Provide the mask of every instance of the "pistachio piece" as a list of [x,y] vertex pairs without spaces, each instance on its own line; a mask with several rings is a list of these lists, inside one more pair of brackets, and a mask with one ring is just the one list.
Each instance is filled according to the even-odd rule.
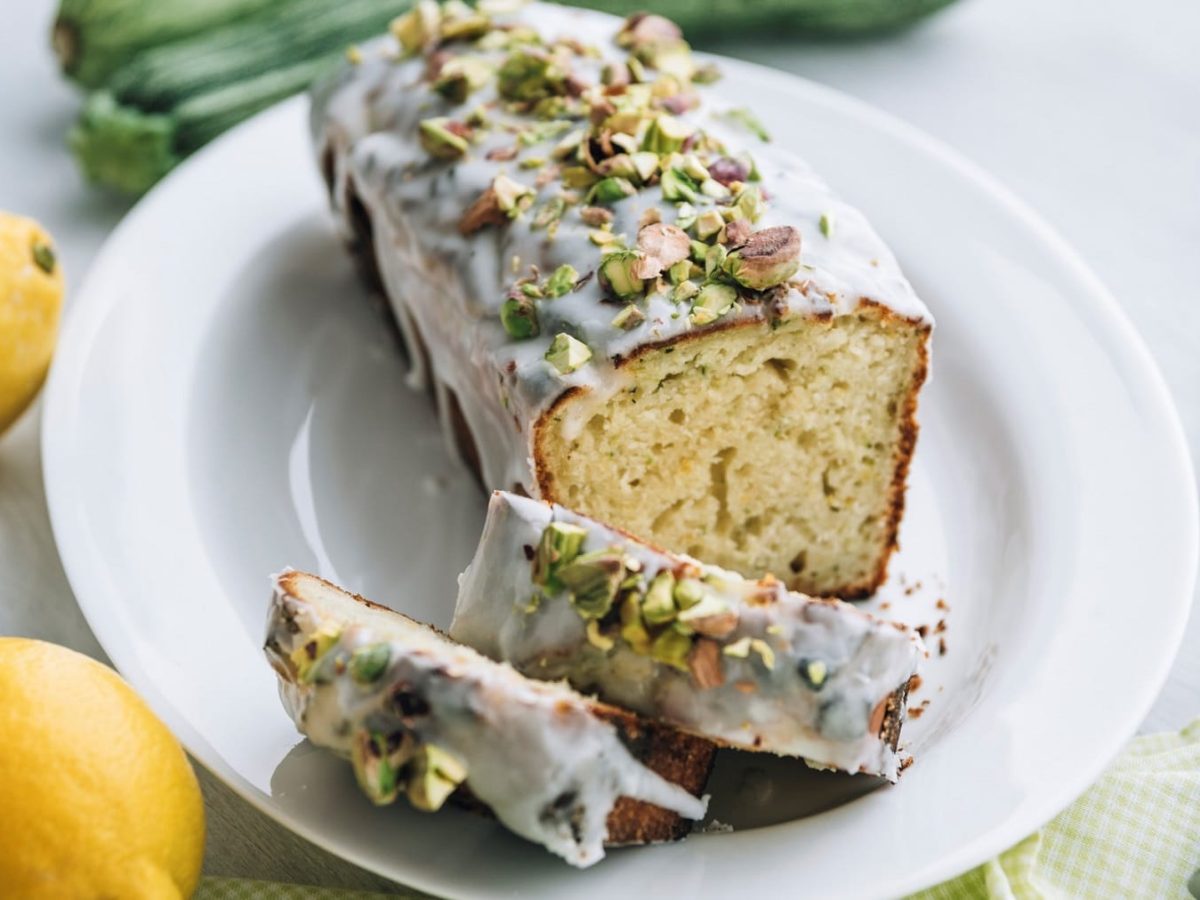
[[706,241],[718,234],[725,225],[724,218],[717,209],[708,209],[697,217],[695,223],[696,233],[699,238]]
[[599,622],[595,619],[588,619],[585,629],[586,637],[589,643],[602,651],[606,652],[612,649],[615,645],[614,640],[601,632],[599,626]]
[[558,333],[545,354],[545,358],[560,374],[565,375],[575,371],[587,363],[592,357],[592,351],[587,345],[566,333]]
[[363,684],[371,684],[378,680],[385,672],[390,662],[391,656],[390,646],[385,643],[378,643],[357,648],[351,655],[348,667],[349,674],[354,681]]
[[800,267],[800,233],[792,226],[776,226],[753,233],[743,246],[729,255],[724,265],[725,271],[741,284],[753,290],[764,290],[787,281]]
[[595,202],[606,204],[614,203],[633,195],[637,192],[635,187],[628,179],[621,177],[606,177],[594,184],[586,197],[586,202],[590,203]]
[[742,162],[731,157],[720,157],[708,165],[709,175],[715,180],[728,187],[736,182],[745,182],[749,175],[749,167]]
[[386,805],[394,802],[402,785],[401,770],[415,752],[415,742],[407,732],[388,735],[377,732],[362,730],[355,735],[351,745],[351,762],[359,786],[375,805]]
[[659,159],[656,153],[648,151],[638,151],[630,155],[636,176],[642,184],[649,182],[658,171]]
[[704,690],[721,686],[724,682],[724,675],[722,669],[720,655],[720,648],[717,641],[702,637],[695,640],[687,661],[692,677],[698,688]]
[[750,649],[758,654],[767,669],[773,670],[775,665],[775,655],[773,649],[763,639],[750,639]]
[[464,103],[470,93],[486,85],[491,76],[491,69],[486,63],[476,57],[457,57],[450,60],[443,65],[433,85],[433,89],[453,104]]
[[738,218],[730,222],[725,226],[725,230],[723,238],[726,246],[735,249],[745,244],[751,233],[751,228],[750,223],[747,219]]
[[676,605],[680,610],[686,610],[701,603],[710,593],[703,582],[694,578],[680,578],[675,585],[673,592],[673,598]]
[[628,179],[635,178],[637,174],[631,155],[624,153],[618,153],[598,163],[597,168],[600,174]]
[[707,85],[715,83],[722,78],[722,73],[715,63],[704,63],[697,67],[693,73],[691,81],[695,84],[702,85]]
[[718,116],[742,127],[759,138],[762,142],[770,142],[770,136],[758,118],[747,108],[733,108],[722,113]]
[[710,593],[706,593],[698,602],[681,611],[677,617],[677,621],[687,626],[697,633],[716,638],[724,637],[731,633],[738,623],[738,614],[726,602]]
[[602,280],[615,295],[623,299],[628,299],[640,296],[644,289],[644,280],[634,273],[640,268],[641,255],[635,251],[619,250],[608,254],[603,258],[599,269]]
[[518,101],[533,101],[560,94],[564,91],[564,77],[547,55],[529,48],[520,48],[511,53],[497,72],[497,89],[503,99]]
[[408,778],[407,797],[414,807],[425,811],[437,811],[467,777],[467,769],[461,761],[448,752],[436,746],[427,744],[419,747],[413,755],[410,764],[412,770]]
[[742,189],[734,203],[734,209],[738,215],[752,223],[758,222],[765,210],[765,202],[759,187],[747,186]]
[[727,248],[721,244],[715,244],[706,248],[704,256],[704,272],[706,277],[712,278],[717,274],[721,272],[727,258],[728,252]]
[[645,315],[636,305],[630,304],[622,309],[612,320],[610,324],[614,327],[626,331],[631,330],[645,321]]
[[451,120],[444,117],[436,117],[420,121],[419,127],[419,137],[422,148],[432,157],[444,160],[454,160],[462,158],[468,152],[469,144],[465,138],[451,129]]
[[692,299],[699,293],[700,287],[694,282],[690,280],[683,280],[675,288],[672,294],[672,300],[677,303],[685,302]]
[[677,227],[685,230],[691,227],[695,222],[698,216],[696,208],[690,202],[682,202],[677,208],[677,213],[675,223]]
[[540,332],[540,326],[536,306],[533,299],[523,294],[515,294],[507,297],[500,307],[500,320],[506,332],[513,338],[521,340],[537,336]]
[[802,659],[798,665],[798,671],[803,681],[814,691],[820,691],[828,678],[828,666],[823,660],[816,660]]
[[495,193],[497,204],[500,210],[508,214],[508,218],[514,218],[533,201],[535,192],[529,187],[500,173],[493,179],[492,189]]
[[664,200],[680,202],[694,203],[698,200],[697,187],[694,181],[681,170],[673,168],[663,171],[660,182]]
[[732,309],[737,299],[737,291],[729,285],[716,282],[710,282],[702,286],[694,299],[690,314],[690,321],[695,325],[705,325],[717,320]]
[[543,585],[552,592],[560,590],[562,586],[556,575],[561,567],[568,564],[578,556],[587,532],[581,527],[561,522],[550,522],[543,531],[534,555],[531,578],[535,584]]
[[619,551],[610,549],[590,552],[579,556],[558,570],[557,574],[559,582],[571,593],[571,601],[580,616],[586,619],[597,619],[606,615],[611,608],[621,583],[626,575],[624,557]]
[[690,253],[690,241],[687,234],[679,226],[662,223],[648,225],[640,229],[637,236],[637,248],[648,257],[657,259],[660,270],[667,269],[681,261],[687,260]]
[[641,614],[644,619],[649,625],[660,625],[673,621],[677,613],[673,596],[676,584],[674,574],[668,570],[663,570],[658,573],[652,581],[642,602]]
[[691,637],[672,628],[667,628],[658,635],[653,641],[650,648],[650,656],[657,661],[670,665],[685,672],[689,671],[688,660],[692,647],[693,641]]
[[751,638],[747,637],[743,637],[726,645],[723,649],[723,654],[731,657],[744,659],[749,657]]
[[690,259],[685,258],[670,266],[668,273],[670,279],[673,284],[678,286],[690,277],[692,265]]
[[569,263],[558,266],[546,282],[545,289],[546,295],[552,298],[562,297],[574,288],[579,276],[577,271]]
[[563,169],[561,175],[564,185],[569,188],[587,188],[599,181],[599,176],[586,166],[571,166]]
[[680,151],[687,140],[694,132],[694,128],[687,123],[668,114],[662,114],[653,119],[644,136],[642,144],[642,150],[653,152],[661,156]]
[[556,196],[549,199],[537,209],[531,220],[531,228],[536,229],[545,228],[560,219],[566,210],[566,201],[560,196]]
[[297,681],[302,684],[312,683],[317,680],[318,667],[325,655],[337,645],[341,634],[340,629],[322,626],[290,653],[290,660],[295,665]]
[[712,178],[706,178],[700,184],[700,190],[701,194],[714,200],[719,201],[724,201],[730,198],[731,194],[730,190],[724,185]]
[[620,620],[620,635],[635,652],[645,655],[649,652],[651,642],[650,635],[642,619],[641,599],[636,592],[628,592],[624,597],[619,608]]
[[433,0],[420,0],[411,11],[392,20],[388,30],[399,43],[403,52],[407,55],[416,54],[438,40],[441,11],[439,5]]
[[461,40],[466,41],[472,40],[480,37],[487,33],[490,27],[490,20],[488,16],[480,14],[470,14],[461,16],[445,17],[442,22],[440,35],[443,42],[448,42]]
[[823,236],[827,238],[831,237],[834,225],[833,213],[828,211],[821,214],[819,221],[819,228]]
[[592,227],[598,227],[612,223],[614,217],[611,211],[602,207],[592,206],[585,206],[580,208],[579,212],[580,216],[584,223]]
[[663,16],[645,13],[635,13],[627,18],[618,32],[615,39],[618,46],[631,49],[655,43],[675,41],[682,39],[682,33],[678,25]]

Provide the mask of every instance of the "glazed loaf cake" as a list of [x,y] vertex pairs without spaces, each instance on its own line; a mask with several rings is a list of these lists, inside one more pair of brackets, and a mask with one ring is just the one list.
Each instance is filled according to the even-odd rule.
[[486,807],[508,828],[580,868],[602,859],[604,845],[679,840],[704,813],[703,791],[715,752],[711,744],[581,696],[563,685],[531,680],[402,615],[348,593],[312,575],[290,571],[276,577],[264,651],[279,677],[280,697],[299,730],[314,743],[351,759],[360,788],[377,804],[393,803],[403,793],[415,807],[433,812],[449,799]]
[[918,635],[907,627],[878,620],[841,601],[815,599],[788,592],[774,577],[752,582],[728,571],[661,550],[563,508],[497,491],[492,497],[479,549],[463,576],[450,636],[537,679],[567,679],[575,689],[729,746],[804,758],[810,765],[898,778],[896,746],[904,717],[907,688],[923,649]]
[[771,571],[789,585],[818,595],[865,596],[883,580],[902,511],[932,322],[887,248],[858,211],[838,199],[797,157],[768,140],[761,124],[724,94],[711,66],[697,66],[673,24],[655,15],[621,21],[602,14],[533,3],[510,12],[425,1],[393,24],[392,35],[354,52],[342,72],[316,91],[312,117],[315,145],[342,231],[386,296],[409,353],[412,384],[430,386],[449,434],[486,487],[515,490],[581,511],[664,545],[754,577]]

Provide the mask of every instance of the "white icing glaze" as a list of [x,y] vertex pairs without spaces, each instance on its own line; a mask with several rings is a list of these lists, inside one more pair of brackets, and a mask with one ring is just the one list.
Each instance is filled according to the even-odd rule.
[[[659,550],[563,508],[497,491],[492,498],[477,555],[460,579],[460,591],[450,635],[536,678],[567,679],[579,690],[597,692],[601,698],[727,744],[805,758],[813,765],[882,775],[894,781],[898,774],[897,753],[867,726],[873,710],[914,675],[923,647],[914,631],[873,618],[840,601],[817,600],[786,591],[779,583],[752,582],[719,568]],[[723,648],[747,638],[765,641],[775,655],[770,669],[756,653],[742,659],[722,654],[724,684],[701,689],[690,674],[637,653],[619,638],[607,652],[590,643],[584,622],[564,591],[548,597],[529,612],[530,597],[540,591],[532,579],[530,548],[536,548],[546,526],[554,520],[586,528],[583,552],[614,548],[639,561],[647,583],[661,570],[677,571],[684,564],[695,566],[724,602],[738,613],[738,627],[717,641]],[[829,673],[817,689],[800,676],[800,667],[819,660]]]
[[[512,831],[545,847],[573,865],[585,867],[602,859],[607,817],[619,797],[637,798],[696,820],[704,817],[705,803],[634,760],[611,725],[595,717],[587,700],[564,685],[531,680],[395,612],[368,607],[312,576],[290,573],[277,577],[268,620],[266,652],[279,676],[281,698],[298,729],[315,744],[349,757],[354,737],[364,729],[386,734],[407,731],[421,743],[440,747],[466,765],[466,786]],[[300,683],[289,655],[323,629],[338,634],[328,653],[346,656],[364,645],[386,643],[391,656],[386,670],[374,683],[363,684],[331,666],[318,683]],[[429,711],[402,719],[389,699],[399,685],[425,702]]]
[[[499,323],[499,307],[516,277],[509,263],[518,256],[522,275],[532,262],[545,274],[568,262],[582,274],[596,269],[601,256],[574,210],[562,219],[555,241],[531,227],[529,214],[503,227],[488,227],[464,239],[456,228],[465,210],[500,171],[529,186],[535,177],[512,163],[486,161],[487,151],[514,144],[514,135],[495,128],[463,161],[448,163],[430,159],[417,140],[419,120],[439,115],[460,116],[495,97],[494,84],[479,90],[462,106],[452,106],[420,79],[425,63],[421,58],[398,61],[391,37],[364,47],[362,64],[349,66],[315,93],[312,124],[317,154],[333,151],[333,204],[345,233],[350,234],[348,199],[351,188],[370,214],[382,278],[414,358],[410,382],[421,383],[425,376],[409,314],[424,337],[435,379],[454,392],[480,452],[485,485],[538,490],[531,459],[531,426],[568,387],[584,387],[586,400],[571,403],[573,423],[585,421],[587,405],[604,402],[625,383],[615,363],[643,345],[676,338],[697,328],[689,323],[687,308],[655,295],[642,302],[647,321],[626,333],[610,323],[619,307],[605,301],[596,277],[577,292],[539,304],[541,335],[525,341],[511,340]],[[930,321],[929,314],[901,273],[894,257],[858,211],[838,199],[796,156],[776,144],[763,144],[715,115],[745,99],[723,97],[721,83],[702,90],[702,107],[683,116],[725,143],[730,152],[750,149],[771,199],[758,228],[790,224],[802,234],[802,283],[788,291],[773,315],[850,314],[866,299],[913,320]],[[538,3],[500,18],[536,27],[545,40],[580,36],[596,44],[607,59],[624,59],[611,40],[621,21],[608,15]],[[613,231],[634,241],[640,216],[650,206],[661,206],[666,223],[674,221],[675,211],[654,188],[615,204]],[[594,350],[592,362],[563,377],[543,359],[552,337],[567,330]],[[764,319],[764,303],[746,303],[716,325]],[[546,155],[557,138],[523,149],[522,157]],[[836,224],[831,237],[822,235],[818,222],[827,213]],[[553,183],[540,191],[541,200],[559,188]],[[594,82],[599,61],[583,71]]]

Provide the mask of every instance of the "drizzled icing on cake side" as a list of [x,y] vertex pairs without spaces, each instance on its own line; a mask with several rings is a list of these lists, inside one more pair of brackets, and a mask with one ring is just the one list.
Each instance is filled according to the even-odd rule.
[[[531,486],[529,428],[567,389],[584,388],[596,403],[627,386],[619,363],[640,349],[716,328],[803,315],[848,315],[867,300],[906,318],[928,323],[929,314],[901,273],[891,253],[858,211],[841,201],[793,153],[757,137],[736,101],[723,95],[721,84],[703,86],[684,44],[656,17],[625,23],[604,14],[533,3],[505,13],[479,13],[454,2],[438,7],[426,1],[393,29],[415,51],[407,56],[394,36],[372,43],[315,95],[313,129],[318,152],[333,159],[334,206],[349,233],[352,194],[369,212],[381,274],[411,348],[421,334],[440,390],[453,390],[481,447],[486,484]],[[412,382],[425,380],[424,361],[414,351]]]

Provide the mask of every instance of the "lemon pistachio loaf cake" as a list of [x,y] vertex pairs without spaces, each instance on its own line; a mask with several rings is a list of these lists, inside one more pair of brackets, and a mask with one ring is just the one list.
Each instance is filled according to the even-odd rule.
[[774,143],[743,106],[748,98],[725,93],[712,65],[697,65],[673,23],[652,14],[621,21],[602,14],[535,3],[509,10],[424,1],[393,24],[392,35],[354,51],[344,70],[316,91],[312,119],[316,148],[343,233],[381,285],[409,351],[412,383],[431,387],[448,431],[487,487],[516,490],[593,515],[661,544],[755,577],[767,571],[809,593],[864,596],[883,580],[900,518],[932,322],[892,255],[858,211],[841,201],[796,156]]
[[711,744],[581,696],[564,685],[529,679],[420,623],[344,591],[315,576],[290,570],[276,577],[265,650],[279,680],[281,698],[298,729],[314,743],[350,758],[361,789],[377,804],[389,804],[403,793],[415,807],[432,812],[452,796],[487,807],[507,828],[582,868],[603,858],[603,846],[680,839],[704,813],[705,801],[700,798],[715,753]]
[[878,620],[841,601],[815,599],[787,591],[773,576],[752,582],[728,571],[661,550],[563,508],[497,491],[492,497],[479,549],[460,581],[460,592],[450,635],[534,678],[568,680],[576,689],[729,746],[803,757],[812,765],[898,778],[897,749],[909,679],[915,674],[922,647],[919,637],[907,627]]

